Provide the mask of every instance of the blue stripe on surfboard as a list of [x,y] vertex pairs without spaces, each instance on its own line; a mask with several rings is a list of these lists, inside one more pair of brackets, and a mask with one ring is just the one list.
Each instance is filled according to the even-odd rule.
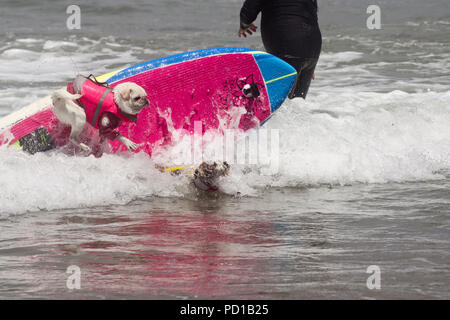
[[295,80],[295,76],[290,76],[273,82],[266,85],[269,96],[270,103],[271,107],[271,113],[275,112],[282,104],[288,95],[291,88]]
[[286,75],[291,74],[296,72],[295,68],[281,59],[269,54],[265,53],[256,53],[253,55],[259,67],[265,81],[266,82],[282,77]]
[[271,109],[272,113],[276,111],[281,105],[287,96],[296,78],[296,70],[291,65],[280,59],[272,55],[263,53],[255,53],[254,57],[258,65],[265,82],[269,97]]
[[144,62],[133,66],[120,71],[106,81],[110,84],[133,76],[147,71],[162,67],[168,66],[174,64],[193,60],[210,56],[222,54],[233,53],[239,53],[252,52],[256,50],[246,48],[232,47],[225,47],[219,48],[205,49],[183,53],[178,54],[167,57],[160,58],[155,60]]

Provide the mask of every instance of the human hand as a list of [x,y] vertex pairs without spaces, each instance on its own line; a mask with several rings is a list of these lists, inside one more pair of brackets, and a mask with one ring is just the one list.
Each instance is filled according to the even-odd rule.
[[238,32],[238,36],[240,37],[242,36],[247,37],[247,33],[252,36],[253,32],[256,32],[257,28],[252,22],[249,27],[245,28],[246,29],[240,28],[240,30]]

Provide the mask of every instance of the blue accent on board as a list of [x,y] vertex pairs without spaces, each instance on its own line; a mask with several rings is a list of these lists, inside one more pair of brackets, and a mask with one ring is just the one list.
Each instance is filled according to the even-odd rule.
[[264,79],[266,82],[292,73],[296,72],[295,68],[281,59],[274,56],[270,54],[264,53],[257,53],[253,55],[259,67]]
[[161,58],[154,60],[145,62],[132,66],[121,71],[111,77],[106,81],[110,84],[124,79],[146,71],[173,64],[197,59],[214,55],[232,53],[237,53],[257,51],[257,50],[245,48],[233,47],[224,47],[220,48],[205,49],[183,53]]
[[281,105],[286,98],[295,80],[296,76],[295,75],[288,77],[270,83],[266,85],[269,97],[271,109],[272,113],[276,111]]
[[[256,53],[254,56],[265,81],[266,82],[297,72],[294,67],[282,60],[270,54]],[[275,112],[281,105],[287,96],[296,78],[295,74],[288,77],[277,80],[266,84],[271,106],[271,113]]]

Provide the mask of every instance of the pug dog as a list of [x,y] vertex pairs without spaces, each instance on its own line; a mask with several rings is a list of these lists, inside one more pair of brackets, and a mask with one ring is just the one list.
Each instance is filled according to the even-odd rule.
[[114,100],[120,109],[122,111],[127,114],[135,115],[141,112],[143,108],[147,106],[149,103],[145,89],[138,85],[132,82],[125,82],[121,83],[114,87],[113,92],[114,96]]
[[[121,135],[116,130],[122,121],[120,117],[126,121],[128,117],[132,121],[136,121],[136,115],[140,113],[149,103],[145,89],[135,83],[129,82],[124,82],[116,86],[111,90],[114,97],[114,101],[121,115],[108,112],[99,113],[97,123],[101,138],[116,139],[123,143],[129,150],[136,150],[138,146],[136,143]],[[54,92],[51,96],[54,108],[54,113],[61,122],[71,127],[71,132],[68,140],[85,151],[90,152],[91,148],[79,140],[79,135],[82,132],[87,121],[86,114],[79,101],[83,96],[82,83],[87,80],[83,77],[78,77],[74,82],[74,90],[82,94],[71,94],[65,89],[61,89]],[[90,104],[95,106],[97,102]]]
[[53,111],[59,121],[71,127],[71,132],[69,137],[69,141],[83,150],[88,152],[91,151],[90,147],[83,143],[79,141],[78,135],[83,131],[86,121],[86,115],[83,109],[77,104],[73,101],[80,99],[82,95],[78,94],[72,94],[65,90],[67,89],[60,89],[52,93],[51,97],[54,107]]
[[[125,114],[134,116],[140,113],[143,109],[149,105],[149,101],[145,89],[138,85],[134,83],[130,82],[126,82],[119,84],[113,88],[114,100],[121,111]],[[118,134],[116,138],[120,141],[130,150],[137,150],[138,144],[123,136]],[[101,135],[104,127],[108,128],[113,121],[108,117],[104,117],[101,119],[100,130]],[[115,129],[114,124],[111,129]]]
[[198,190],[206,192],[215,192],[219,190],[218,184],[219,178],[228,175],[230,170],[230,166],[226,161],[221,163],[214,162],[210,163],[206,162],[202,162],[199,166],[194,172],[192,179],[193,184]]

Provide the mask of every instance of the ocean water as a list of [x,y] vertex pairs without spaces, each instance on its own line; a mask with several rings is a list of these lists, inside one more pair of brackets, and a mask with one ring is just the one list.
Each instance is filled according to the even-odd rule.
[[[322,55],[307,100],[286,101],[264,128],[280,130],[279,167],[275,173],[262,166],[233,165],[230,175],[221,181],[222,192],[215,197],[198,197],[189,185],[188,177],[164,175],[154,168],[155,163],[169,160],[163,154],[151,159],[141,154],[130,156],[76,157],[57,152],[29,155],[0,147],[0,298],[93,299],[225,298],[230,299],[446,299],[450,298],[450,234],[449,225],[450,203],[450,8],[447,0],[420,1],[416,0],[378,1],[381,11],[381,30],[369,30],[366,26],[368,0],[319,1],[319,18],[324,39]],[[197,0],[185,1],[77,1],[81,9],[81,30],[66,29],[68,1],[3,1],[0,15],[0,117],[10,113],[64,85],[77,74],[100,74],[136,63],[186,51],[221,46],[239,46],[263,49],[259,33],[246,39],[237,38],[238,16],[242,1]],[[79,266],[81,273],[81,289],[67,289],[68,266]],[[367,268],[374,265],[380,267],[381,289],[367,288]]]

